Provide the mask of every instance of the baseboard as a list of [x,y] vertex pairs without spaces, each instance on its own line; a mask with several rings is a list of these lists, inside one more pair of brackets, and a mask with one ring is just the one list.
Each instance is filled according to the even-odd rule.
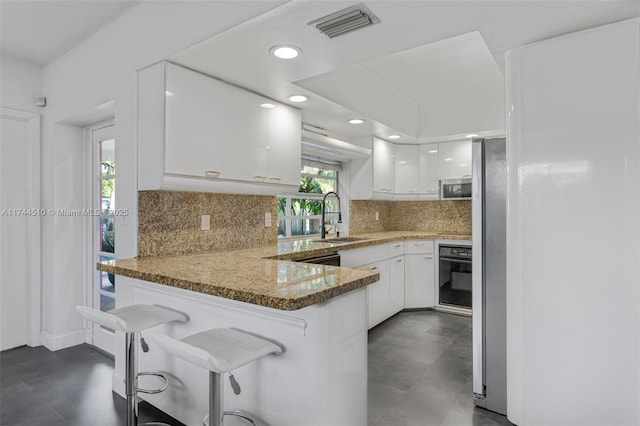
[[44,331],[41,334],[41,344],[51,351],[55,351],[78,345],[86,342],[86,331],[83,329],[70,333],[58,335],[54,335],[48,332]]

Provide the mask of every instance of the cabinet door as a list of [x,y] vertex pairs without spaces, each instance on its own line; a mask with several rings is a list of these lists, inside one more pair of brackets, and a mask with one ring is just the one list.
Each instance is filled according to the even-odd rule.
[[228,179],[253,180],[255,176],[266,175],[266,157],[268,112],[260,106],[259,98],[251,93],[209,77],[171,64],[167,64],[166,88],[165,173],[196,176],[205,176],[209,170],[217,177]]
[[419,190],[419,177],[420,155],[420,145],[395,145],[395,194],[417,194]]
[[464,177],[471,178],[471,163],[472,153],[471,140],[442,143],[439,144],[439,169],[440,179],[460,179]]
[[391,316],[404,309],[405,305],[405,256],[399,256],[390,259],[390,285],[389,312],[388,316]]
[[300,111],[284,105],[278,105],[268,111],[267,172],[268,180],[272,182],[298,186],[300,182],[301,160],[301,116]]
[[433,254],[411,254],[405,256],[405,308],[427,308],[435,306],[435,279],[434,258]]
[[374,138],[373,145],[373,191],[392,194],[395,188],[395,147],[393,144],[380,139]]
[[439,194],[439,165],[438,161],[439,155],[438,144],[429,144],[427,145],[421,145],[419,151],[419,180],[420,178],[419,189],[420,194],[424,194],[436,196]]
[[369,285],[367,288],[368,304],[368,327],[371,328],[389,317],[389,302],[390,296],[389,273],[389,260],[384,260],[366,265],[365,268],[377,269],[380,276],[379,282]]

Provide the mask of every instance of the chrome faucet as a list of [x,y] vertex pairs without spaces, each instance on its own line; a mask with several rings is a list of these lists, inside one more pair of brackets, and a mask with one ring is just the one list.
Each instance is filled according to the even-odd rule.
[[[338,225],[336,233],[337,237],[341,236],[340,235],[339,228],[342,223],[341,214],[340,203],[340,199],[337,193],[330,191],[325,194],[323,198],[322,205],[321,228],[321,239],[326,239],[325,218],[325,214],[338,214]],[[338,204],[338,212],[326,212],[326,200],[329,195],[333,195],[337,198]]]

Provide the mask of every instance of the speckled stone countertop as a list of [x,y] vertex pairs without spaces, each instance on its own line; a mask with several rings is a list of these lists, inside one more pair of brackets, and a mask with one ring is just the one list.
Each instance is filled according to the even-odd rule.
[[471,240],[470,235],[421,232],[381,232],[357,235],[362,240],[345,243],[316,242],[312,239],[283,241],[273,245],[250,249],[203,252],[179,255],[141,257],[100,262],[97,266],[99,270],[235,300],[283,310],[295,310],[318,303],[378,281],[380,275],[376,271],[294,262],[290,261],[308,257],[407,239],[446,239]]

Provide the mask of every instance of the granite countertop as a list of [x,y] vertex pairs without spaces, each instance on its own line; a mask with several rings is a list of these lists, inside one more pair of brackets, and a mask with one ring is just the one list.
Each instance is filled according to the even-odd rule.
[[345,243],[315,242],[311,239],[292,240],[279,242],[275,245],[249,249],[216,251],[165,256],[142,257],[99,262],[97,266],[99,270],[143,280],[283,310],[294,310],[325,301],[331,298],[379,281],[379,275],[376,271],[294,262],[292,260],[406,239],[447,239],[470,240],[471,236],[467,234],[416,232],[382,232],[356,235],[363,240]]

